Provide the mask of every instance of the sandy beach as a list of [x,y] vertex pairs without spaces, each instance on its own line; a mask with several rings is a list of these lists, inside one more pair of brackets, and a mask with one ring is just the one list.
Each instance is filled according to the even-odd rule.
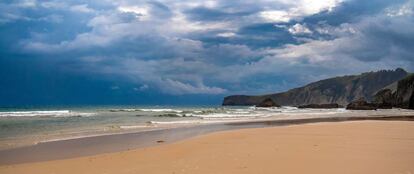
[[236,130],[212,133],[173,143],[126,151],[69,159],[42,162],[0,166],[0,173],[5,174],[31,173],[35,174],[70,173],[164,173],[292,173],[377,173],[392,174],[396,173],[407,174],[414,173],[414,122],[408,121],[352,121],[348,122],[328,123],[317,123],[280,127],[260,128]]

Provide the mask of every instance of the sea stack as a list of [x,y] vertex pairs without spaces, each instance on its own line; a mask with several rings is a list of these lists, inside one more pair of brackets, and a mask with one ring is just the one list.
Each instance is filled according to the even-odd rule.
[[377,108],[377,106],[375,104],[369,103],[363,98],[359,98],[358,100],[353,101],[347,105],[346,109],[349,110],[376,110]]
[[326,104],[311,104],[298,106],[298,108],[304,108],[319,109],[327,109],[336,108],[340,108],[344,107],[336,103],[328,103]]
[[276,103],[270,98],[267,98],[261,102],[257,105],[255,106],[260,107],[279,107],[281,106]]

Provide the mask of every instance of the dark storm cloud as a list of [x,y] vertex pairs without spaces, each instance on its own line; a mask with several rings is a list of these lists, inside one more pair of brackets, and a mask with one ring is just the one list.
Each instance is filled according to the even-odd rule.
[[[70,82],[65,92],[58,90],[53,94],[65,93],[69,96],[84,84],[90,87],[103,85],[98,92],[110,95],[115,91],[111,88],[117,86],[117,93],[130,94],[135,92],[137,98],[148,95],[223,95],[240,92],[254,94],[281,91],[313,81],[332,76],[381,69],[388,69],[400,67],[413,71],[414,30],[413,1],[342,1],[338,0],[318,1],[274,1],[260,0],[256,2],[238,1],[127,1],[91,1],[87,0],[71,1],[48,1],[22,0],[0,2],[0,66],[16,68],[4,68],[1,72],[8,85],[3,85],[3,90],[10,94],[16,95],[31,83],[39,83],[36,89],[65,87],[65,79]],[[86,93],[93,93],[91,88],[84,88]],[[34,78],[27,78],[28,74],[33,74]]]

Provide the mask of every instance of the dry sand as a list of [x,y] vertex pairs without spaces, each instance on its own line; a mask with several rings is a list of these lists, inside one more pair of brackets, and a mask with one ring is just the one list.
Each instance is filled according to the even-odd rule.
[[126,173],[141,174],[150,174],[154,173],[165,174],[177,174],[184,173],[193,174],[248,173],[255,174],[264,173],[275,174],[300,173],[331,174],[335,173],[388,174],[414,174],[414,122],[404,121],[354,121],[352,122],[330,123],[321,123],[280,127],[249,129],[221,132],[205,135],[179,142],[134,150],[72,159],[4,166],[0,166],[0,174],[64,174],[97,173],[122,174]]

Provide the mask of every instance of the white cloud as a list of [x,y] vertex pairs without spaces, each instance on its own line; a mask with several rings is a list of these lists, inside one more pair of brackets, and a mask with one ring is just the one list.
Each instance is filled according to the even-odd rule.
[[150,13],[148,7],[144,6],[122,6],[118,7],[118,10],[122,12],[129,13],[134,13],[138,19],[139,18],[141,20],[148,20],[150,17]]
[[343,1],[341,0],[301,0],[300,3],[299,7],[297,7],[298,11],[302,11],[298,13],[301,13],[309,15],[318,13],[325,10],[330,11],[340,3]]
[[259,16],[266,20],[266,21],[273,22],[289,22],[293,16],[286,11],[276,10],[271,10],[269,11],[264,11],[259,13]]
[[314,40],[301,44],[297,45],[289,44],[281,48],[267,50],[268,54],[279,59],[284,59],[289,61],[293,63],[298,62],[304,59],[311,63],[319,63],[332,60],[342,56],[338,52],[338,45],[342,45],[342,43],[347,43],[349,42],[347,38],[339,38],[337,39],[328,41],[320,40]]
[[143,85],[138,88],[141,90],[141,91],[149,89],[149,86],[146,84]]
[[33,41],[29,40],[24,42],[24,46],[27,51],[34,51],[38,52],[51,53],[75,50],[85,50],[94,47],[105,47],[109,46],[113,43],[120,40],[128,37],[130,38],[134,38],[139,36],[148,35],[149,32],[155,32],[157,25],[154,26],[150,23],[142,22],[128,19],[124,19],[122,15],[116,13],[114,14],[109,12],[104,14],[98,15],[94,17],[89,21],[87,25],[93,29],[87,32],[77,34],[72,40],[64,40],[58,43],[50,44],[52,43],[46,43],[39,41]]
[[89,8],[87,4],[83,4],[79,5],[75,5],[70,7],[70,10],[76,12],[86,13],[90,13],[94,12],[94,10],[90,8]]
[[0,24],[2,23],[6,23],[19,20],[26,21],[32,21],[33,19],[29,17],[23,15],[11,13],[2,13],[4,14],[0,14],[1,15],[0,18]]
[[312,34],[312,31],[304,25],[298,23],[294,25],[288,29],[289,32],[294,35],[310,34]]
[[61,1],[44,1],[46,2],[41,2],[40,5],[41,7],[49,9],[62,10],[69,10],[76,13],[91,13],[95,12],[95,10],[91,8],[89,8],[88,4],[69,4],[65,2]]
[[406,3],[398,6],[387,8],[386,11],[387,16],[394,17],[399,16],[403,16],[412,15],[414,12],[414,0],[410,0]]
[[226,92],[226,90],[222,88],[216,87],[211,87],[207,86],[202,83],[199,83],[195,85],[193,85],[175,80],[169,79],[167,79],[161,82],[161,83],[164,87],[161,89],[168,93],[175,94],[220,94]]
[[180,12],[175,12],[173,17],[168,21],[161,25],[161,30],[166,33],[182,33],[187,34],[190,32],[203,32],[214,30],[224,29],[230,30],[234,29],[234,26],[232,26],[231,22],[225,21],[202,22],[196,21],[192,21],[188,20],[186,16],[182,13]]
[[[125,70],[129,70],[127,74],[134,79],[155,85],[157,88],[166,93],[178,95],[185,94],[218,94],[226,92],[226,90],[222,88],[211,86],[206,86],[202,80],[204,71],[203,68],[209,68],[203,63],[199,62],[185,61],[181,59],[171,59],[173,60],[148,61],[132,60],[128,60],[123,64],[125,65],[120,72],[125,73]],[[180,73],[174,72],[178,70],[191,72],[194,74]]]
[[37,5],[37,1],[35,0],[21,0],[17,2],[16,5],[17,7],[26,8],[35,8]]
[[236,33],[232,32],[224,32],[222,33],[218,33],[217,36],[219,37],[223,37],[227,38],[236,36]]
[[48,1],[44,2],[41,2],[40,5],[41,7],[46,8],[61,9],[67,8],[68,5],[65,3],[61,1]]
[[[329,33],[334,35],[336,38],[328,40],[309,40],[304,43],[298,44],[287,44],[282,47],[269,49],[265,50],[265,58],[252,65],[263,72],[273,68],[282,62],[288,67],[299,67],[303,66],[310,67],[318,67],[322,69],[332,69],[332,71],[339,71],[351,73],[353,72],[346,69],[350,68],[355,71],[360,72],[378,69],[388,69],[398,67],[409,67],[413,64],[409,62],[412,60],[412,46],[404,44],[412,39],[411,35],[414,31],[414,23],[406,23],[406,21],[391,20],[384,17],[379,16],[364,19],[357,23],[351,24],[345,24],[335,29],[330,29]],[[352,28],[351,32],[346,31],[347,34],[343,34],[344,30],[349,30],[343,28]],[[407,30],[400,30],[401,26],[407,27]],[[391,35],[395,37],[383,37]],[[389,25],[383,26],[384,22]]]
[[314,30],[320,34],[335,36],[339,37],[352,35],[357,33],[358,32],[356,28],[352,25],[348,23],[344,23],[338,26],[333,26],[325,24],[321,23],[323,24],[316,25],[314,28]]
[[116,39],[117,38],[108,37],[103,35],[99,35],[90,33],[85,33],[77,35],[75,39],[71,41],[63,41],[57,44],[51,44],[40,42],[29,42],[25,43],[25,49],[28,51],[33,51],[47,53],[55,53],[64,51],[68,51],[76,49],[87,49],[91,47],[102,47],[106,46],[110,44],[112,40]]
[[143,85],[141,85],[141,86],[137,88],[133,88],[134,91],[144,91],[149,89],[149,85],[145,84]]
[[270,10],[266,10],[259,12],[258,16],[266,21],[279,23],[292,21],[290,20],[294,19],[300,19],[303,17],[318,13],[325,10],[330,11],[337,6],[343,1],[341,0],[309,0],[289,1],[285,1],[276,1],[286,6],[286,8],[275,10],[274,9]]
[[61,23],[63,20],[63,16],[54,14],[51,14],[53,15],[49,15],[44,17],[39,18],[39,20],[41,20],[54,23]]

